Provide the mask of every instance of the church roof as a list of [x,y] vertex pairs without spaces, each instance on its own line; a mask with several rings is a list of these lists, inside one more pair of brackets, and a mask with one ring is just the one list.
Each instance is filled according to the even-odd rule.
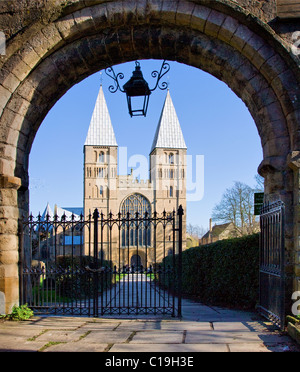
[[47,216],[49,216],[49,220],[53,219],[54,214],[53,213],[49,204],[48,202],[46,206],[46,207],[41,217],[41,221],[45,221],[47,220]]
[[105,98],[103,91],[102,84],[98,95],[93,113],[88,132],[85,143],[85,145],[100,146],[117,146],[116,138],[111,121]]
[[80,207],[62,208],[56,205],[55,205],[54,209],[54,213],[52,210],[48,202],[46,206],[46,207],[40,219],[42,221],[47,221],[47,216],[49,216],[49,221],[52,221],[54,218],[54,216],[57,216],[59,220],[64,215],[65,215],[67,219],[71,219],[73,213],[75,220],[79,220],[80,219],[80,215],[83,214],[83,208]]
[[83,207],[63,207],[61,208],[72,213],[75,215],[80,216],[82,214],[83,216],[84,211]]
[[71,208],[65,209],[60,207],[56,205],[55,206],[54,211],[55,209],[55,215],[60,219],[64,216],[70,221],[72,217],[72,215],[74,216],[74,220],[80,220],[80,215],[78,215],[74,213],[69,209]]
[[211,234],[213,238],[214,237],[219,237],[225,230],[233,225],[230,221],[229,223],[219,224],[221,225],[215,225],[213,226],[211,232],[210,230],[201,237],[203,238],[208,238]]
[[168,90],[160,118],[156,131],[154,139],[151,150],[151,152],[156,148],[164,148],[183,149],[187,149],[185,142],[179,121],[176,112],[174,105],[171,98],[169,90]]

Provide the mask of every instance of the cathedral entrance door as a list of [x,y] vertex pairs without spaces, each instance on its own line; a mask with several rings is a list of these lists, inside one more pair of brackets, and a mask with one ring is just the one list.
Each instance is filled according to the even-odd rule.
[[139,267],[140,269],[142,263],[141,258],[139,255],[135,254],[133,256],[132,254],[131,261],[131,267],[135,270],[139,270]]

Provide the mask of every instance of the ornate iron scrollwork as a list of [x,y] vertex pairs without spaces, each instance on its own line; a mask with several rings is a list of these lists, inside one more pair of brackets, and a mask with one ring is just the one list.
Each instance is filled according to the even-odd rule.
[[[136,67],[130,80],[125,84],[121,88],[120,80],[124,79],[124,74],[121,72],[116,74],[112,66],[110,66],[105,69],[105,73],[114,81],[114,85],[110,85],[108,89],[112,93],[119,91],[123,93],[126,93],[129,112],[130,116],[146,116],[150,94],[158,87],[160,90],[164,90],[168,88],[168,83],[165,81],[161,82],[161,80],[170,70],[170,65],[164,60],[161,67],[160,71],[155,70],[151,72],[151,76],[156,79],[156,83],[152,89],[150,89],[147,82],[143,77],[139,61],[135,62]],[[142,107],[135,109],[133,108],[132,101],[132,97],[140,97],[143,96],[144,100]]]
[[[160,81],[170,70],[170,65],[164,60],[162,64],[161,68],[159,72],[156,70],[152,71],[151,75],[152,77],[157,79],[154,88],[150,89],[151,92],[155,90],[157,87],[162,90],[163,90],[167,89],[169,84],[165,81],[160,83]],[[105,69],[105,73],[113,80],[115,85],[110,85],[108,89],[112,93],[116,93],[119,89],[122,93],[126,92],[122,89],[119,81],[124,79],[124,74],[121,72],[117,74],[115,72],[112,66],[110,66]],[[136,66],[140,66],[140,61],[135,61]]]

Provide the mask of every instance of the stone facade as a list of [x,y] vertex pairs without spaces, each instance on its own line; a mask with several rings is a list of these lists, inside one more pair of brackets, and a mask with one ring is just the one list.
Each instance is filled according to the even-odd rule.
[[104,1],[58,0],[54,1],[38,0],[22,1],[1,1],[0,8],[0,30],[4,32],[7,39],[6,54],[0,56],[0,235],[0,292],[5,293],[5,308],[8,312],[19,299],[18,280],[18,232],[17,227],[19,218],[28,214],[29,192],[28,161],[32,142],[39,127],[49,110],[69,88],[91,74],[110,65],[137,59],[149,58],[174,60],[204,70],[226,83],[243,101],[248,108],[256,124],[261,140],[264,159],[258,170],[265,178],[265,189],[266,199],[280,199],[286,203],[286,222],[285,241],[286,246],[287,298],[291,297],[292,292],[300,289],[299,232],[299,163],[300,146],[299,133],[300,111],[300,80],[299,57],[295,51],[295,31],[300,31],[300,23],[298,18],[288,22],[277,19],[276,0],[154,0]]

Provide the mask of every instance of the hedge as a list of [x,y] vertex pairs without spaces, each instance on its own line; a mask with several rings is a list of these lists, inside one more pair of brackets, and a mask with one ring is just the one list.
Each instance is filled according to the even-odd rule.
[[113,272],[113,265],[111,261],[103,260],[97,259],[97,263],[94,258],[89,256],[73,256],[66,255],[66,256],[57,256],[57,266],[62,270],[61,274],[57,274],[55,278],[56,284],[60,288],[64,295],[70,298],[79,298],[90,297],[94,295],[95,284],[95,278],[93,273],[85,270],[84,268],[88,265],[91,269],[100,268],[101,266],[101,262],[105,270],[103,275],[99,274],[98,275],[97,291],[102,291],[112,286],[115,281],[115,276]]
[[[211,244],[198,247],[190,248],[182,253],[182,295],[195,297],[202,302],[213,305],[219,305],[237,308],[241,308],[254,309],[258,299],[259,273],[259,234],[249,236],[219,241]],[[165,264],[172,266],[171,257],[165,257]],[[178,264],[178,256],[176,256],[176,261]]]

